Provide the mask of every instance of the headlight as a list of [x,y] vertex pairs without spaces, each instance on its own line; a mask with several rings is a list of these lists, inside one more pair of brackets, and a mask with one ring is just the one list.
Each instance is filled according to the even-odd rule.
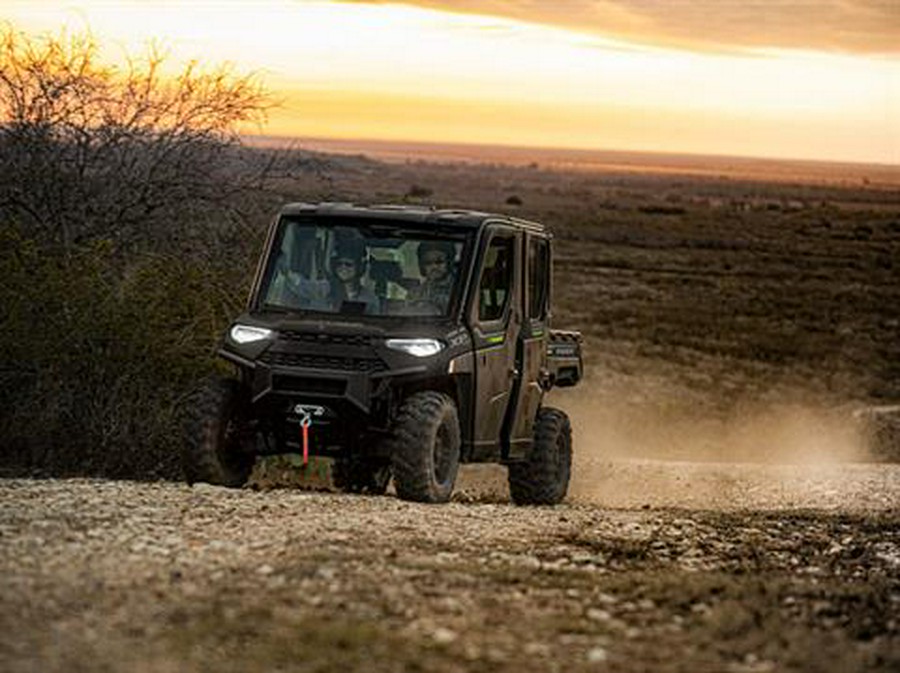
[[388,348],[406,353],[418,357],[428,357],[437,354],[444,348],[444,344],[440,341],[436,339],[424,338],[398,338],[396,339],[387,339],[385,343]]
[[230,335],[231,339],[240,344],[248,343],[262,340],[270,337],[273,333],[271,329],[257,327],[245,325],[237,324],[230,331]]

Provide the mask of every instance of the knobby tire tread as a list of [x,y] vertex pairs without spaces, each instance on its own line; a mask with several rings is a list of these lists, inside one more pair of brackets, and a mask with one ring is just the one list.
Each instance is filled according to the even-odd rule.
[[[392,444],[392,462],[395,487],[401,499],[430,503],[446,502],[450,498],[458,469],[461,439],[457,411],[454,401],[445,394],[433,391],[414,393],[403,402],[394,425]],[[448,479],[444,484],[439,484],[434,476],[433,447],[437,434],[445,424],[450,436],[450,463]]]
[[[550,407],[543,407],[539,410],[535,423],[535,434],[532,450],[527,460],[509,465],[508,478],[511,497],[516,504],[525,505],[556,505],[565,497],[571,472],[572,449],[570,421],[564,412]],[[564,451],[566,454],[557,458],[557,451]],[[561,460],[562,469],[557,469],[557,460]]]
[[204,383],[188,400],[185,411],[186,419],[185,424],[186,434],[182,454],[182,464],[186,479],[189,484],[200,482],[232,487],[240,487],[247,481],[253,464],[252,456],[237,455],[233,451],[234,447],[224,447],[226,427],[232,415],[236,414],[241,401],[241,388],[239,382],[231,379],[213,379]]

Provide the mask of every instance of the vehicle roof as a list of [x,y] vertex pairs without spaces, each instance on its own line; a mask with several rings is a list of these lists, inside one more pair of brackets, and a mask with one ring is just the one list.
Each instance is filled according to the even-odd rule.
[[432,206],[412,205],[365,205],[349,203],[325,202],[315,204],[298,202],[285,204],[280,211],[280,215],[294,216],[299,215],[333,217],[350,217],[394,220],[423,224],[439,224],[443,226],[457,226],[461,228],[476,229],[488,223],[497,223],[544,234],[549,233],[543,224],[506,215],[461,209],[439,209]]

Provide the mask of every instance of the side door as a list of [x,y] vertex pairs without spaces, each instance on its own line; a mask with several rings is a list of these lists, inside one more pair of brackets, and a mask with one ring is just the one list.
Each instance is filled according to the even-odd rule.
[[486,240],[476,287],[476,292],[470,307],[470,319],[475,350],[476,384],[473,441],[473,457],[480,460],[500,459],[503,448],[501,440],[513,392],[516,375],[516,350],[517,338],[522,322],[520,268],[521,263],[522,233],[511,229],[497,226],[489,228],[484,235]]
[[548,376],[546,347],[549,318],[550,247],[548,238],[537,234],[528,233],[524,242],[524,283],[523,304],[524,320],[517,336],[516,359],[516,370],[519,374],[515,390],[513,404],[509,406],[507,425],[509,432],[509,459],[526,458],[533,442],[534,421],[544,393],[543,384]]

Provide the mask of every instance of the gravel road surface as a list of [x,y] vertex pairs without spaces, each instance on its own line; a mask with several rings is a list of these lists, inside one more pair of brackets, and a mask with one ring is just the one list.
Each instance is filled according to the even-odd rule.
[[900,671],[900,466],[869,464],[836,465],[807,470],[783,466],[632,462],[601,464],[576,483],[569,503],[555,508],[517,508],[505,503],[501,471],[470,469],[463,476],[457,501],[445,506],[422,506],[387,497],[362,497],[294,489],[230,490],[207,486],[79,480],[0,480],[0,671],[392,671]]

